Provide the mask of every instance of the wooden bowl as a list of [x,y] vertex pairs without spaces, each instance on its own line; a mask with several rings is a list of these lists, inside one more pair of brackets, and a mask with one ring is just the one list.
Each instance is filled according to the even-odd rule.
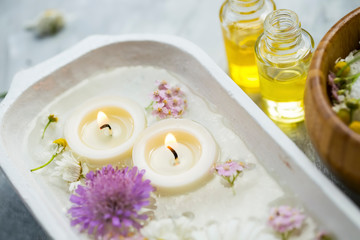
[[308,133],[319,154],[322,159],[339,178],[343,180],[345,184],[360,193],[360,135],[349,129],[347,125],[340,120],[332,109],[326,83],[329,70],[332,70],[336,59],[346,57],[349,53],[355,49],[360,49],[360,8],[357,8],[338,21],[327,33],[320,42],[314,54],[308,75],[305,93],[305,121]]

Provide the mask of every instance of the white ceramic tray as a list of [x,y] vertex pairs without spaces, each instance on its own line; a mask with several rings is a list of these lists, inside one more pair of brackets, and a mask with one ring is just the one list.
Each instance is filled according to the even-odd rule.
[[28,165],[19,148],[22,141],[25,130],[32,119],[50,102],[57,96],[86,78],[102,70],[126,66],[148,65],[162,68],[180,75],[186,80],[187,85],[218,107],[218,112],[228,120],[228,124],[236,134],[240,136],[247,146],[270,173],[284,188],[292,192],[312,215],[322,228],[330,230],[340,239],[357,239],[360,234],[360,214],[358,209],[327,179],[322,175],[296,146],[251,100],[206,54],[192,43],[178,37],[159,35],[125,35],[121,36],[97,36],[89,37],[70,49],[30,69],[18,73],[15,77],[8,95],[1,103],[0,115],[1,119],[0,124],[1,143],[0,148],[0,163],[5,172],[20,194],[24,201],[52,238],[59,239],[74,239],[78,237],[76,229],[70,227],[69,219],[63,214],[63,210],[56,206],[56,196],[46,192],[43,183],[36,182],[29,170]]

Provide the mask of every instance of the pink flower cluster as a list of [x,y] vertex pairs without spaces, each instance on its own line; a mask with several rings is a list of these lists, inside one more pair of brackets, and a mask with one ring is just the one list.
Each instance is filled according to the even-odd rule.
[[224,163],[219,163],[215,165],[213,169],[215,170],[218,175],[222,177],[229,183],[231,187],[233,186],[235,181],[240,174],[246,169],[251,169],[255,166],[253,164],[240,162],[238,161],[229,160]]
[[305,217],[298,209],[292,208],[289,206],[281,206],[276,208],[272,208],[270,211],[270,216],[268,220],[268,224],[277,232],[283,235],[283,239],[288,239],[292,231],[296,229],[300,229],[304,221]]
[[151,95],[152,103],[151,108],[152,106],[152,114],[162,119],[169,117],[180,118],[187,106],[187,103],[185,98],[185,94],[181,90],[179,87],[171,87],[167,82],[163,80],[164,81],[157,81],[157,88]]

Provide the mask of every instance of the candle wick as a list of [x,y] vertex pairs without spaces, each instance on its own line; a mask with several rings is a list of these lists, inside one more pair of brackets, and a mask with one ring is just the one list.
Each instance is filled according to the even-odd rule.
[[106,127],[110,129],[108,130],[111,130],[111,126],[109,124],[105,124],[101,126],[100,129],[106,128]]
[[112,135],[112,129],[110,125],[109,124],[105,124],[101,126],[100,129],[101,130],[105,128],[108,128],[109,130],[110,135]]
[[176,162],[178,159],[178,154],[177,153],[172,147],[168,146],[167,147],[173,154]]

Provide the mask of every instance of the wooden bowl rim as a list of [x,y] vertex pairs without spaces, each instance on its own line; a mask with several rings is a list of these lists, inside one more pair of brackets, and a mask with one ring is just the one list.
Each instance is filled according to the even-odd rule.
[[[359,7],[349,13],[342,18],[334,25],[331,28],[325,35],[320,42],[314,54],[315,55],[319,56],[311,65],[309,71],[316,71],[317,73],[311,76],[310,75],[309,84],[314,81],[313,88],[316,94],[312,94],[315,100],[313,103],[317,105],[319,110],[323,116],[330,116],[326,119],[332,122],[336,126],[343,132],[358,143],[360,144],[360,134],[354,132],[343,122],[336,116],[335,112],[330,104],[329,98],[326,93],[326,95],[322,94],[322,85],[321,85],[323,73],[319,74],[320,70],[325,63],[324,58],[326,57],[325,52],[329,45],[329,43],[336,34],[338,30],[347,24],[353,18],[358,15],[360,15],[360,7]],[[326,87],[327,85],[327,79],[328,73],[325,73],[324,78]]]

